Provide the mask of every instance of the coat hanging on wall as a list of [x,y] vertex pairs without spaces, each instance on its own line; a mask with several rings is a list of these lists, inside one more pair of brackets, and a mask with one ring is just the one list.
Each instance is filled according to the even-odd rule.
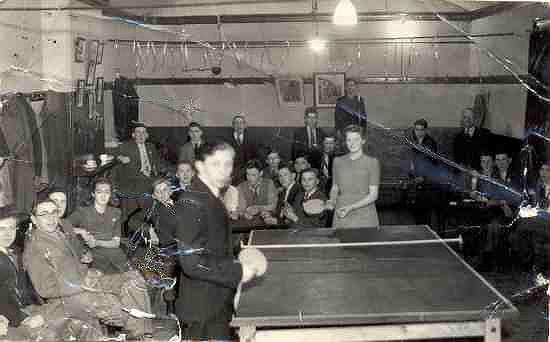
[[475,123],[476,127],[483,127],[486,120],[487,112],[488,114],[489,93],[480,93],[475,96],[474,101],[473,109],[475,116]]
[[[2,131],[10,151],[15,158],[25,162],[9,162],[10,172],[12,183],[14,196],[13,201],[14,207],[19,211],[23,211],[27,212],[31,210],[35,196],[34,190],[34,186],[36,171],[40,169],[41,165],[35,165],[35,151],[33,133],[29,121],[29,117],[34,117],[34,113],[23,96],[17,95],[10,98],[8,105],[2,115]],[[41,156],[41,149],[38,155]],[[36,121],[33,126],[36,127]]]
[[[0,208],[6,207],[13,203],[13,193],[11,177],[10,173],[11,169],[9,161],[3,161],[0,165]],[[5,158],[9,157],[10,153],[5,137],[0,126],[0,158]],[[2,120],[0,117],[0,122]]]
[[139,121],[139,98],[135,88],[134,82],[124,77],[118,76],[113,83],[113,91],[112,93],[115,130],[119,140],[122,141],[126,140],[130,137],[131,131],[129,127],[130,122],[135,121]]

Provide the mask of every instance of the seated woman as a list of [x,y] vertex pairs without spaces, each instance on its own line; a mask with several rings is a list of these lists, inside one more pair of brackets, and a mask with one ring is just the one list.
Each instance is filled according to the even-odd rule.
[[88,268],[89,260],[79,258],[75,249],[59,225],[58,210],[56,204],[49,199],[36,204],[32,214],[31,219],[35,228],[25,243],[25,250],[23,256],[23,263],[30,277],[32,284],[40,296],[46,301],[43,315],[54,321],[65,321],[67,317],[88,323],[96,327],[100,322],[110,325],[119,326],[129,331],[130,336],[141,337],[151,335],[152,329],[150,322],[131,316],[122,309],[135,309],[146,312],[150,312],[150,301],[143,278],[135,271],[111,275],[104,275],[100,271]]
[[[291,206],[285,206],[282,211],[285,218],[289,219],[291,228],[317,228],[326,227],[327,215],[325,204],[327,197],[319,186],[319,177],[317,169],[310,168],[303,171],[301,179],[302,189],[296,196]],[[311,204],[316,203],[311,200],[318,200],[316,205],[310,209]]]
[[129,269],[127,256],[120,247],[121,225],[121,211],[108,205],[111,197],[112,187],[111,181],[105,178],[100,178],[95,181],[93,194],[94,202],[92,206],[84,207],[79,207],[76,211],[72,213],[68,219],[72,224],[76,233],[82,236],[87,245],[91,248],[94,259],[92,267],[96,268],[106,274],[121,273]]

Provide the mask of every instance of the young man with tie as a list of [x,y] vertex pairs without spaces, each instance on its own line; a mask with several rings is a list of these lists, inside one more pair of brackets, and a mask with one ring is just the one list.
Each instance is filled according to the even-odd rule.
[[202,341],[206,340],[225,341],[234,340],[229,325],[233,312],[233,297],[238,286],[260,275],[260,270],[248,260],[238,260],[233,257],[231,230],[228,224],[227,212],[221,199],[221,190],[230,183],[235,152],[229,144],[221,141],[207,141],[200,149],[194,164],[198,175],[192,182],[191,191],[183,192],[173,208],[173,215],[162,215],[159,219],[159,226],[173,232],[173,237],[181,248],[204,249],[203,253],[178,257],[177,261],[182,271],[179,283],[179,295],[175,302],[176,315],[185,325],[184,340]]
[[190,140],[181,147],[178,154],[178,160],[186,160],[194,162],[199,149],[202,144],[204,144],[203,133],[202,127],[199,123],[195,122],[190,122],[188,129],[188,135]]
[[258,155],[256,147],[249,137],[247,130],[246,118],[243,115],[239,114],[233,117],[232,122],[232,135],[230,140],[231,144],[235,150],[235,156],[232,180],[232,184],[236,186],[240,183],[245,180],[245,172],[244,167],[247,161],[258,158]]
[[311,107],[307,107],[304,113],[304,120],[305,126],[297,129],[294,133],[294,138],[292,148],[292,160],[295,160],[298,155],[310,154],[312,167],[319,168],[320,166],[321,150],[320,146],[326,134],[318,126],[318,114],[315,108]]
[[490,149],[491,145],[490,142],[491,135],[490,131],[484,128],[476,127],[474,124],[474,113],[472,108],[467,108],[462,111],[462,117],[461,122],[462,128],[461,132],[456,135],[453,142],[454,152],[454,158],[456,162],[465,166],[478,170],[480,169],[480,157],[481,151]]
[[[327,221],[327,212],[324,208],[324,203],[328,199],[326,194],[319,188],[319,175],[317,169],[310,168],[303,171],[301,178],[302,191],[297,194],[291,206],[286,206],[283,210],[283,216],[289,221],[292,228],[315,228],[326,227]],[[322,205],[317,212],[310,212],[306,209],[308,201],[317,200],[322,201]]]
[[362,127],[366,129],[367,118],[366,105],[364,99],[359,94],[357,87],[357,80],[348,77],[345,82],[345,95],[339,98],[336,103],[334,115],[335,129],[337,141],[339,147],[338,151],[346,152],[343,133],[344,128],[352,124]]
[[134,123],[132,137],[132,141],[125,142],[119,147],[117,159],[123,164],[115,170],[115,182],[118,189],[121,193],[120,200],[122,213],[123,231],[124,236],[127,230],[125,223],[134,212],[146,205],[146,198],[143,194],[149,192],[151,183],[161,172],[160,158],[157,150],[152,143],[146,142],[149,136],[145,124],[141,123]]

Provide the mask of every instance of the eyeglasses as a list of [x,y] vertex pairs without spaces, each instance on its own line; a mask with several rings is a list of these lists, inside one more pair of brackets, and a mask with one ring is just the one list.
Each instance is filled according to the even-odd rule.
[[38,217],[53,216],[57,216],[59,212],[59,210],[54,210],[50,212],[45,211],[45,212],[36,213],[34,216]]

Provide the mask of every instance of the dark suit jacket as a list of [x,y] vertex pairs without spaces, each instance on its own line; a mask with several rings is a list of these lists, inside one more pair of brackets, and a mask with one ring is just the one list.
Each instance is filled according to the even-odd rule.
[[[214,196],[207,186],[198,177],[194,177],[191,187],[191,191],[182,193],[174,208],[174,214],[161,216],[159,220],[159,226],[163,229],[171,230],[179,243],[191,248],[205,248],[209,253],[202,255],[181,256],[178,261],[182,271],[179,296],[176,302],[176,315],[184,322],[203,322],[214,319],[218,322],[231,319],[234,292],[242,276],[242,267],[234,260],[231,232],[225,207],[222,201]],[[216,338],[216,336],[202,336],[205,337]]]
[[323,140],[326,135],[323,130],[317,127],[316,130],[316,140],[317,146],[310,148],[308,146],[308,140],[307,131],[306,127],[302,127],[295,130],[292,148],[292,160],[294,160],[300,155],[306,153],[311,156],[311,166],[315,168],[320,168],[320,157],[322,153],[322,144]]
[[[181,161],[190,161],[192,164],[195,160],[195,152],[193,143],[190,140],[183,145],[179,148],[178,155],[178,160]],[[202,141],[200,146],[202,146],[203,143],[204,145],[204,141]]]
[[[277,203],[275,211],[273,215],[274,217],[279,218],[283,207],[285,203],[284,196],[285,198],[286,189],[282,188],[281,189],[278,195]],[[295,199],[297,195],[301,190],[301,186],[297,183],[294,183],[291,188],[287,199],[287,203],[289,204],[293,204]]]
[[160,157],[155,147],[152,143],[145,143],[150,163],[152,168],[151,177],[147,177],[139,172],[141,167],[141,161],[139,151],[137,145],[134,141],[128,141],[119,146],[117,154],[120,155],[130,157],[130,162],[126,164],[121,164],[115,171],[115,180],[121,191],[136,192],[150,192],[153,178],[159,175],[161,171]]
[[366,128],[366,108],[363,96],[359,96],[359,100],[355,97],[350,99],[346,96],[341,96],[343,97],[338,98],[335,108],[334,116],[335,128],[336,132],[341,131],[347,126],[351,124],[355,124]]
[[[306,213],[303,208],[305,192],[301,190],[296,196],[293,204],[293,208],[295,212],[298,217],[298,221],[294,223],[291,223],[291,228],[313,228],[326,227],[327,223],[327,212],[325,211],[319,214],[315,214],[311,215]],[[318,188],[314,194],[309,199],[320,199],[326,202],[327,198],[322,189]]]
[[480,156],[482,151],[491,147],[490,143],[491,133],[489,130],[482,128],[476,128],[472,137],[464,133],[464,129],[455,136],[453,145],[454,149],[454,158],[457,163],[462,164],[473,169],[480,170]]
[[24,312],[22,310],[24,306],[20,288],[18,288],[18,278],[21,276],[18,271],[15,265],[6,254],[0,252],[0,290],[2,294],[0,297],[0,315],[4,315],[10,322],[10,326],[18,326],[28,315]]
[[322,167],[322,159],[324,158],[324,154],[325,153],[321,154],[321,164],[319,167],[319,171],[320,181],[319,188],[320,188],[328,195],[332,186],[333,180],[333,174],[332,176],[333,168],[333,163],[335,156],[335,154],[333,154],[329,155],[328,162],[328,177],[325,176],[322,172],[321,165]]
[[231,137],[229,141],[235,150],[235,154],[232,185],[237,185],[244,181],[246,176],[246,171],[244,168],[247,161],[258,158],[258,152],[255,144],[251,140],[245,129],[243,139],[243,143],[239,144],[235,139],[234,132],[231,133]]

